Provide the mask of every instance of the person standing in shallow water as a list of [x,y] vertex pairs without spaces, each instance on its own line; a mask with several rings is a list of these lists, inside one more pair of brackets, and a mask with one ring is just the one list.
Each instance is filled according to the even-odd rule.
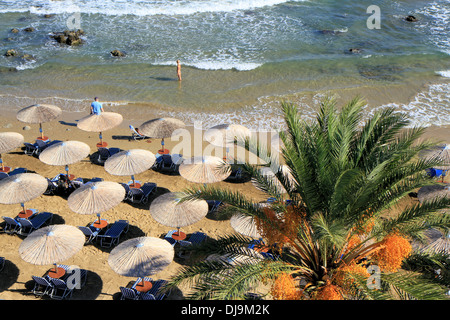
[[102,105],[98,100],[98,97],[95,97],[94,100],[91,105],[90,114],[99,114],[104,111]]
[[178,81],[179,81],[183,80],[181,78],[181,65],[180,60],[175,61],[177,62],[177,75]]

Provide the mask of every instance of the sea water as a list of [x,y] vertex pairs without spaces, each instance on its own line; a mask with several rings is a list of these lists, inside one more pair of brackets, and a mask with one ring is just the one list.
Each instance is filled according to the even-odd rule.
[[[388,104],[409,113],[415,125],[450,125],[450,41],[450,0],[373,0],[369,1],[331,0],[93,0],[33,0],[17,1],[0,1],[0,107],[20,109],[35,103],[53,103],[68,111],[85,112],[93,96],[99,96],[108,108],[140,121],[149,116],[171,116],[179,118],[189,124],[201,121],[204,126],[235,122],[257,129],[279,127],[283,123],[279,106],[281,101],[291,101],[300,105],[305,117],[312,117],[322,96],[329,94],[347,97],[358,94],[368,98],[367,115]],[[50,37],[52,33],[78,28],[84,29],[84,44],[72,47],[59,44]],[[373,4],[380,9],[379,29],[369,29],[367,22],[372,13],[366,10]],[[8,49],[15,49],[21,54],[30,54],[31,59],[3,56]],[[183,81],[177,81],[175,69],[177,59],[181,60]],[[113,57],[110,52],[115,49],[125,52],[125,57]],[[417,16],[418,22],[408,22],[403,19],[408,15]],[[25,27],[34,27],[34,32],[24,32]],[[349,49],[358,49],[358,53],[351,53]],[[10,32],[17,27],[18,33]]]

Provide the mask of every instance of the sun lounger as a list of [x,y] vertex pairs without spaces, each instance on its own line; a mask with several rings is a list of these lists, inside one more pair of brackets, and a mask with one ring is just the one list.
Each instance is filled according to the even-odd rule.
[[54,195],[58,188],[58,184],[54,181],[51,180],[53,179],[46,178],[48,183],[48,186],[45,192],[43,193],[46,195]]
[[100,229],[88,227],[82,226],[78,226],[78,227],[83,233],[86,237],[86,244],[90,243],[94,240],[95,240],[97,236],[100,231]]
[[54,140],[46,142],[42,140],[36,140],[34,144],[28,143],[24,143],[25,147],[24,152],[25,154],[34,156],[38,157],[43,150],[48,147],[52,145],[63,141],[59,140]]
[[164,154],[157,157],[154,165],[152,168],[158,171],[169,172],[178,172],[179,165],[181,164],[183,159],[181,154]]
[[121,151],[121,149],[117,148],[113,148],[99,147],[98,150],[98,156],[96,160],[98,164],[104,164],[104,163],[108,158],[117,153]]
[[143,184],[140,188],[130,188],[129,199],[132,203],[140,203],[145,204],[148,202],[149,196],[155,192],[157,188],[157,184],[148,182]]
[[135,140],[149,139],[150,138],[138,132],[138,130],[131,125],[129,125],[130,131],[131,129],[132,138]]
[[42,296],[50,293],[53,288],[51,281],[43,277],[31,276],[34,281],[34,286],[32,290],[32,291],[35,296]]
[[149,196],[155,192],[157,188],[157,184],[156,183],[152,183],[146,182],[148,183],[144,183],[140,188],[143,192],[143,194],[142,198],[140,202],[144,204],[146,204],[148,201]]
[[19,168],[16,168],[8,173],[9,175],[10,176],[23,173],[27,173],[28,171],[27,169],[22,167],[17,167]]
[[176,240],[172,238],[173,233],[177,232],[177,230],[172,230],[168,232],[164,237],[164,239],[168,241],[172,246],[176,246],[174,245],[178,242]]
[[68,284],[63,280],[55,278],[50,278],[50,283],[52,284],[52,288],[49,294],[49,296],[53,299],[62,300],[71,297],[73,292],[73,288],[66,285]]
[[226,180],[229,181],[234,181],[242,179],[242,167],[235,167],[237,168],[232,168],[232,170],[230,174],[227,178]]
[[156,300],[156,297],[152,294],[148,292],[147,292],[140,294],[139,297],[140,300]]
[[120,290],[122,294],[120,299],[123,300],[137,300],[139,299],[137,291],[131,288],[120,286]]
[[10,234],[16,233],[20,233],[22,226],[18,221],[10,217],[6,217],[4,216],[2,217],[6,224],[5,225],[3,229],[4,232]]
[[103,247],[111,247],[112,245],[116,245],[119,243],[120,237],[123,232],[127,233],[129,226],[129,224],[127,220],[119,220],[115,222],[106,230],[105,234],[101,235],[101,234],[97,236],[100,240],[100,245]]
[[179,243],[181,247],[177,254],[180,258],[186,259],[190,256],[190,252],[186,253],[186,252],[187,251],[182,249],[196,244],[198,244],[206,240],[207,236],[205,233],[199,232],[194,232],[187,240],[183,240],[179,241]]
[[18,233],[22,235],[27,235],[31,233],[32,231],[36,230],[49,223],[53,217],[53,213],[47,212],[43,212],[36,215],[32,218],[31,219],[21,218],[17,218],[17,221],[20,223],[21,227],[20,231]]
[[208,214],[210,214],[216,212],[222,203],[221,201],[217,200],[206,200],[208,204]]
[[124,201],[130,200],[130,202],[132,197],[131,193],[131,189],[129,185],[130,184],[123,183],[119,183],[125,190],[125,195],[123,201]]
[[163,293],[161,290],[163,286],[167,283],[167,280],[156,280],[158,281],[154,281],[153,284],[152,288],[148,291],[148,293],[154,295],[155,299],[158,300],[163,300],[163,299],[166,295],[166,293]]
[[[87,277],[87,270],[83,269],[72,269],[72,267],[68,265],[58,264],[58,267],[63,269],[66,270],[66,274],[60,279],[66,282],[67,285],[69,280],[70,280],[70,287],[74,289],[80,289],[85,285]],[[71,277],[75,272],[79,272],[79,277]]]

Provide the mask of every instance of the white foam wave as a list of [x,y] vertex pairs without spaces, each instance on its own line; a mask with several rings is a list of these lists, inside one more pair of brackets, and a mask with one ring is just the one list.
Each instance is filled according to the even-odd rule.
[[[183,65],[193,67],[198,69],[207,70],[228,70],[247,71],[255,69],[263,65],[263,63],[245,62],[238,61],[237,59],[233,59],[228,61],[220,61],[216,60],[214,61],[210,60],[206,60],[194,62],[183,62]],[[160,62],[153,63],[157,65],[171,66],[175,66],[175,63],[172,61],[164,61]]]
[[[281,112],[280,103],[275,97],[261,98],[257,105],[230,112],[206,112],[202,113],[194,112],[172,111],[174,112],[160,111],[161,115],[169,116],[178,118],[182,120],[187,124],[201,126],[201,128],[209,128],[219,124],[230,123],[241,124],[254,131],[262,131],[281,130],[285,128],[285,123]],[[410,127],[417,126],[427,127],[432,125],[439,126],[450,125],[450,110],[447,108],[450,104],[450,83],[430,85],[427,91],[418,93],[412,101],[407,104],[391,103],[375,107],[367,105],[364,110],[366,119],[382,108],[391,107],[395,108],[399,112],[403,112],[407,113],[411,122]],[[318,107],[324,95],[320,93],[313,97],[311,106],[305,103],[301,100],[293,102],[299,105],[302,119],[306,121],[311,121],[315,119]]]
[[443,52],[450,55],[450,39],[448,35],[450,32],[450,1],[439,2],[433,2],[421,9],[416,12],[419,14],[421,14],[431,19],[430,22],[421,26],[426,28],[430,34],[430,38],[435,45]]
[[445,70],[447,71],[438,71],[437,74],[441,75],[443,77],[450,78],[450,70]]
[[407,104],[391,103],[373,109],[368,112],[368,115],[372,115],[375,111],[385,107],[394,107],[399,112],[403,112],[407,113],[411,122],[410,127],[417,126],[427,127],[432,125],[437,126],[441,126],[450,125],[450,111],[448,107],[450,104],[450,83],[443,83],[441,84],[434,84],[429,86],[428,91],[421,92],[416,95],[413,101]]
[[[155,0],[137,0],[129,1],[107,0],[98,1],[90,0],[32,1],[33,0],[21,1],[16,1],[8,0],[0,2],[0,13],[15,12],[29,12],[35,14],[60,14],[64,13],[69,14],[76,12],[91,14],[122,15],[152,16],[155,15],[185,15],[208,12],[229,12],[237,10],[250,10],[268,6],[272,6],[288,2],[287,0],[214,0],[207,1],[197,0],[169,0],[165,1]],[[296,0],[299,1],[307,1],[305,0]]]

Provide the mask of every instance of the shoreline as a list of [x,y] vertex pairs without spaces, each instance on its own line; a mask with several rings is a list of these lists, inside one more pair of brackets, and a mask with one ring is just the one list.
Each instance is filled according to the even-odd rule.
[[[209,127],[223,123],[233,122],[242,124],[254,130],[278,129],[282,121],[279,110],[282,101],[291,102],[300,106],[301,111],[306,118],[312,118],[317,110],[321,97],[330,96],[335,97],[338,105],[342,105],[357,96],[362,97],[367,103],[365,110],[367,114],[379,108],[387,106],[393,106],[404,112],[408,112],[415,125],[433,125],[434,120],[442,122],[435,125],[450,125],[450,113],[445,105],[446,101],[450,103],[448,93],[450,78],[437,75],[432,78],[419,81],[413,80],[406,83],[381,84],[373,82],[340,88],[317,90],[309,90],[305,88],[298,92],[274,96],[262,96],[258,98],[251,104],[239,104],[221,105],[216,108],[206,108],[199,109],[183,106],[167,105],[151,102],[109,100],[100,93],[96,95],[107,111],[122,113],[127,115],[126,120],[135,126],[149,119],[167,116],[177,118],[183,121],[188,125],[192,125],[196,122],[203,122],[205,127]],[[23,96],[17,97],[6,94],[1,94],[0,111],[14,118],[14,113],[27,106],[39,103],[44,103],[57,105],[74,119],[88,112],[92,98],[73,99],[61,97],[36,98]],[[180,94],[180,88],[173,87],[174,94]],[[440,110],[433,110],[434,104],[439,106]],[[184,80],[178,86],[182,86],[189,80]]]

